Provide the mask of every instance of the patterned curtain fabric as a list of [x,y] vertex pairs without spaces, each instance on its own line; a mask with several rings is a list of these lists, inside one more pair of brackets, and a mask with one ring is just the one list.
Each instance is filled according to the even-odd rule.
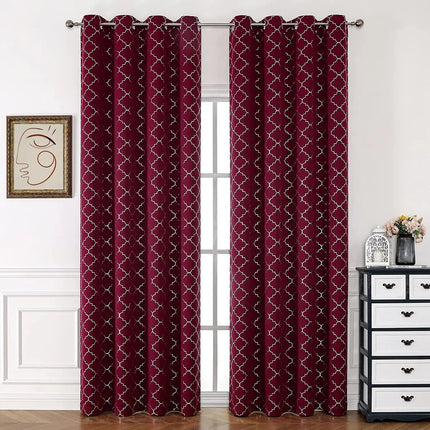
[[163,415],[170,411],[178,411],[184,415],[195,415],[199,409],[199,264],[200,242],[199,166],[200,152],[200,32],[195,17],[181,17],[179,26],[165,26],[170,21],[160,16],[149,17],[145,26],[133,25],[137,22],[132,16],[117,16],[112,22],[114,26],[100,25],[106,21],[99,16],[84,16],[82,35],[82,90],[81,211],[81,410],[86,415],[96,415],[108,409],[123,417],[144,410],[154,415]]
[[276,16],[268,17],[261,26],[252,26],[252,18],[237,16],[230,37],[230,76],[232,156],[231,263],[231,369],[230,408],[235,415],[244,416],[259,410],[272,417],[291,412],[304,416],[311,415],[317,407],[339,416],[346,411],[346,371],[347,349],[346,340],[347,286],[347,29],[344,16],[331,16],[325,19],[326,26],[316,25],[313,16],[302,16],[292,21],[297,26],[283,26],[283,18]]

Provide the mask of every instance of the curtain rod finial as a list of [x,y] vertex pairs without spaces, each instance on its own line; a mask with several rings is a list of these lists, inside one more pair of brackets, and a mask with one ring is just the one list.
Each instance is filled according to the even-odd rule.
[[65,26],[70,29],[76,26],[80,26],[81,24],[82,23],[74,22],[70,19],[65,22]]

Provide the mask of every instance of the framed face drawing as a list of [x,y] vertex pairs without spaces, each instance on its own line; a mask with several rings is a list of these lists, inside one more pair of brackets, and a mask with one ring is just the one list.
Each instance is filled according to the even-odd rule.
[[7,198],[28,197],[72,197],[72,168],[71,164],[72,150],[72,116],[7,116]]

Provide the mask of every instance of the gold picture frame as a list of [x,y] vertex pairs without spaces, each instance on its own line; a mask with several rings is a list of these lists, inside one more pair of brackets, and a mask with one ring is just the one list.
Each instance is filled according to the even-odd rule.
[[7,116],[7,198],[36,198],[57,197],[72,198],[72,115],[63,115],[61,116]]

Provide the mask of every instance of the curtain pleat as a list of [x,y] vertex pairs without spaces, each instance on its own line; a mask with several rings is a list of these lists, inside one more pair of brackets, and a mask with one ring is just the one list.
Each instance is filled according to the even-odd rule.
[[[113,44],[112,32],[102,30],[100,25],[104,21],[100,16],[85,18],[85,32],[91,32],[91,37],[81,37],[81,230],[81,393],[81,402],[85,414],[97,414],[112,407],[114,394],[114,356],[115,342],[113,330],[114,324],[114,234],[113,167],[113,104],[108,98],[100,95],[111,94],[113,83],[113,60],[107,48]],[[102,334],[108,331],[112,332],[108,337]]]
[[316,34],[313,17],[306,16],[297,21],[297,28],[295,54],[296,60],[296,150],[296,218],[297,229],[296,233],[297,241],[297,278],[296,282],[297,294],[297,362],[296,375],[297,381],[295,409],[308,416],[313,412],[315,391],[314,386],[316,357],[313,352],[316,344],[314,336],[316,327],[315,322],[316,313],[315,298],[315,241],[316,165],[315,161],[316,153],[316,117],[315,113],[316,103],[316,69],[315,65],[317,56],[316,47]]
[[178,349],[181,359],[181,367],[180,371],[181,389],[188,396],[181,396],[181,410],[195,413],[200,402],[200,334],[198,330],[200,326],[200,267],[195,263],[200,261],[200,115],[201,108],[200,77],[201,62],[200,53],[200,40],[196,36],[199,32],[197,21],[190,17],[183,17],[181,23],[188,30],[182,32],[180,38],[180,52],[179,61],[180,79],[179,83],[180,93],[180,104],[188,108],[181,109],[179,133],[181,138],[180,143],[181,188],[180,188],[182,216],[180,226],[181,248],[180,265],[181,288],[181,341]]
[[327,107],[328,141],[328,243],[329,255],[328,278],[329,292],[328,296],[329,344],[328,354],[329,370],[328,391],[333,394],[328,400],[327,409],[336,415],[342,413],[346,410],[346,350],[347,346],[346,331],[347,323],[345,310],[347,305],[348,265],[348,233],[347,229],[348,215],[347,197],[348,193],[348,184],[347,109],[347,35],[344,18],[339,16],[333,16],[328,22],[326,54],[327,58]]
[[[277,323],[265,327],[264,336],[265,361],[269,364],[265,367],[265,402],[268,408],[272,410],[275,415],[280,415],[280,411],[275,398],[279,396],[285,397],[285,359],[283,341],[287,331],[283,317],[284,311],[280,305],[286,301],[286,293],[283,287],[286,283],[285,274],[285,262],[276,256],[285,254],[285,243],[282,238],[285,227],[285,213],[282,209],[285,205],[284,183],[285,169],[284,161],[286,149],[284,143],[286,139],[285,130],[282,126],[282,118],[285,110],[284,83],[285,75],[283,67],[285,63],[284,36],[281,17],[272,17],[266,24],[263,34],[263,49],[264,55],[263,62],[264,84],[263,88],[264,96],[264,132],[263,139],[265,143],[262,147],[264,159],[264,185],[261,191],[261,197],[264,208],[264,231],[268,232],[264,237],[264,284],[262,285],[264,301],[264,314]],[[270,387],[277,387],[273,391]]]
[[[262,123],[263,107],[262,78],[261,71],[262,51],[257,38],[261,33],[259,29],[253,32],[250,17],[236,17],[233,30],[230,34],[230,57],[231,77],[237,77],[230,81],[231,135],[231,269],[231,307],[230,404],[233,412],[241,410],[258,410],[258,405],[262,403],[265,391],[263,378],[256,378],[255,373],[265,372],[264,363],[264,299],[262,278],[264,269],[264,237],[262,233],[264,222],[264,209],[261,199],[263,183],[263,148],[259,145],[263,131]],[[248,124],[255,124],[249,128]],[[245,363],[246,369],[242,368]]]
[[230,407],[234,414],[244,416],[259,410],[271,416],[292,412],[302,415],[311,415],[317,407],[337,416],[346,410],[346,317],[347,271],[347,143],[346,125],[347,109],[347,31],[344,16],[331,16],[326,19],[327,27],[315,26],[315,17],[303,16],[293,20],[295,27],[284,26],[282,17],[272,16],[264,20],[264,26],[252,26],[253,21],[248,16],[237,16],[230,38],[231,154],[231,342]]
[[100,26],[105,20],[98,16],[85,16],[83,22],[82,41],[81,264],[81,410],[86,415],[95,415],[110,409],[122,417],[142,410],[158,416],[175,410],[185,415],[193,415],[199,411],[199,269],[200,229],[199,219],[200,89],[200,32],[195,17],[182,17],[179,26],[166,26],[169,20],[160,16],[149,17],[146,26],[139,26],[133,17],[124,15],[113,18],[114,26]]

